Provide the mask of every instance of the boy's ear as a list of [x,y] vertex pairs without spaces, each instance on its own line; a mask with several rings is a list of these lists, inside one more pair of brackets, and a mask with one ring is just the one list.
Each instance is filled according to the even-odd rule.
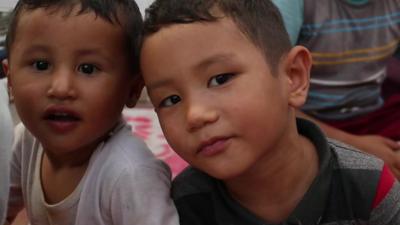
[[287,76],[288,85],[288,89],[289,105],[295,108],[300,108],[305,102],[308,94],[310,75],[312,60],[310,52],[303,46],[294,46],[287,55],[285,59],[285,72]]
[[3,71],[5,74],[7,78],[7,82],[8,90],[11,90],[12,85],[9,72],[10,71],[9,68],[9,63],[8,59],[3,59],[1,63],[2,63],[2,67]]
[[8,59],[3,59],[1,63],[2,65],[2,69],[7,78],[7,89],[10,103],[14,101],[12,90],[12,80],[10,78],[10,74],[9,63]]
[[3,59],[1,63],[2,63],[2,69],[8,79],[9,75],[9,64],[8,59]]
[[133,80],[132,79],[132,83],[126,105],[129,108],[133,108],[136,104],[138,101],[142,91],[144,87],[144,81],[142,77],[142,76],[137,74]]

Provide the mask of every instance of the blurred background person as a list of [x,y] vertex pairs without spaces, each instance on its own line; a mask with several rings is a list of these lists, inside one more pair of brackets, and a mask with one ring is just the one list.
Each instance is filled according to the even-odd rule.
[[400,154],[395,153],[400,149],[399,142],[400,138],[400,91],[392,86],[390,94],[383,95],[382,86],[387,76],[387,67],[393,55],[397,56],[396,51],[398,47],[400,35],[400,0],[273,0],[283,15],[288,33],[290,34],[292,43],[305,46],[312,52],[313,60],[310,89],[307,101],[299,115],[317,122],[327,135],[384,159],[391,167],[396,176],[400,178]]
[[4,224],[7,203],[8,199],[9,177],[9,166],[11,154],[12,145],[13,137],[13,124],[11,116],[9,109],[9,98],[7,92],[7,88],[6,84],[5,79],[0,79],[0,224]]

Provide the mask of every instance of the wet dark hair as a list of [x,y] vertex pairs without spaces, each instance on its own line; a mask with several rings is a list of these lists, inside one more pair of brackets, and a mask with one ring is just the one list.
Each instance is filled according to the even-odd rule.
[[144,38],[158,31],[164,27],[175,24],[181,24],[199,22],[213,22],[223,18],[227,17],[233,20],[241,31],[248,37],[250,41],[262,51],[273,72],[275,72],[281,58],[284,55],[291,49],[291,45],[288,34],[283,24],[283,20],[277,7],[269,0],[156,0],[146,11],[144,26]]
[[6,39],[6,47],[7,57],[10,58],[11,50],[15,38],[20,15],[25,11],[32,11],[41,8],[57,11],[59,10],[63,10],[66,16],[70,16],[75,6],[80,5],[80,9],[76,15],[78,15],[90,12],[94,12],[99,17],[112,24],[120,25],[125,33],[127,38],[127,51],[129,51],[127,55],[131,58],[132,68],[135,74],[139,74],[139,54],[143,25],[143,20],[139,8],[134,0],[19,0],[12,13]]

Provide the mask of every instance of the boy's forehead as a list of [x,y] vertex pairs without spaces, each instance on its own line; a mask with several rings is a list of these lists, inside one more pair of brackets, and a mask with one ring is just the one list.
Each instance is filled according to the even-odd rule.
[[57,12],[42,8],[24,11],[20,16],[17,24],[15,28],[14,41],[15,46],[19,49],[29,49],[35,46],[41,46],[41,49],[51,49],[55,50],[68,46],[68,50],[84,52],[103,52],[111,50],[115,51],[123,48],[124,54],[126,50],[125,34],[120,26],[116,26],[98,17],[93,13],[87,13],[76,15],[72,14],[67,16],[61,11]]
[[56,6],[44,7],[40,7],[32,9],[26,7],[23,7],[19,13],[19,18],[26,17],[60,17],[67,18],[73,16],[85,15],[86,14],[95,16],[95,13],[91,11],[86,11],[83,13],[81,13],[81,5],[77,4],[75,4],[68,7]]
[[[70,6],[60,6],[40,7],[33,9],[23,7],[19,13],[16,19],[15,30],[19,28],[21,21],[26,23],[26,25],[39,25],[37,24],[33,24],[31,20],[41,21],[41,26],[45,27],[47,22],[52,22],[54,19],[60,22],[71,21],[75,21],[69,19],[78,17],[87,19],[89,21],[100,21],[105,22],[112,25],[115,29],[121,29],[125,30],[127,25],[127,16],[122,12],[121,8],[117,8],[115,15],[110,15],[110,18],[105,18],[97,13],[91,9],[87,9],[84,11],[82,11],[82,5],[79,3],[75,4],[71,4]],[[79,26],[79,22],[78,24],[75,26]]]
[[[150,81],[160,80],[159,77],[150,74],[185,74],[184,71],[189,72],[204,71],[213,67],[228,67],[232,68],[238,65],[245,62],[244,58],[251,57],[262,54],[259,48],[241,31],[233,20],[229,18],[223,18],[216,21],[208,22],[197,22],[186,24],[176,24],[164,27],[146,38],[142,49],[141,60],[144,77],[149,76],[147,80]],[[157,64],[161,66],[151,66]]]
[[[239,30],[236,25],[232,20],[223,18],[216,21],[172,24],[163,27],[157,31],[145,37],[142,52],[152,51],[153,50],[162,51],[175,45],[180,51],[186,47],[195,47],[199,45],[206,47],[214,45],[224,39],[229,39],[233,38],[235,39],[242,38],[243,34]],[[213,36],[210,39],[209,36]],[[168,51],[164,52],[168,54]]]
[[18,15],[17,22],[15,28],[16,31],[14,35],[18,37],[18,33],[22,31],[21,28],[26,29],[32,29],[32,28],[45,31],[48,27],[55,24],[73,26],[77,28],[87,25],[89,23],[91,23],[93,28],[97,25],[106,23],[111,25],[112,29],[119,30],[123,28],[117,24],[111,23],[103,18],[99,16],[97,16],[95,12],[90,10],[83,12],[80,11],[80,5],[75,5],[71,12],[61,7],[52,7],[46,8],[42,7],[34,9],[22,9]]
[[[221,33],[230,33],[232,38],[243,37],[247,38],[243,32],[239,28],[235,22],[229,17],[221,17],[214,21],[199,21],[188,23],[175,23],[164,25],[159,29],[155,32],[145,36],[144,41],[146,43],[150,42],[147,40],[156,40],[160,39],[162,44],[169,40],[168,39],[172,38],[174,42],[184,38],[179,37],[183,35],[188,36],[198,36],[199,30],[203,30],[199,32],[213,33],[215,38],[207,39],[203,39],[203,41],[208,42],[214,42],[221,37]],[[154,41],[149,41],[153,44],[154,44]],[[195,45],[197,42],[191,42]]]
[[[19,39],[22,35],[26,34],[27,32],[31,34],[39,34],[48,33],[50,27],[54,27],[57,23],[59,26],[67,24],[72,24],[69,26],[73,26],[73,22],[76,20],[69,20],[71,15],[67,16],[60,10],[56,11],[48,9],[42,8],[38,8],[33,10],[25,9],[20,13],[15,29],[15,41]],[[89,15],[83,15],[88,19],[90,18]],[[95,18],[94,14],[91,18]]]
[[78,16],[85,16],[89,15],[89,16],[109,22],[114,23],[118,23],[125,22],[127,16],[122,6],[118,6],[114,9],[109,12],[104,11],[100,11],[100,9],[96,9],[89,7],[84,8],[80,1],[76,1],[78,2],[74,2],[57,5],[57,4],[46,6],[39,6],[34,8],[30,8],[26,5],[22,6],[17,15],[17,21],[23,16],[33,16],[39,13],[43,17],[47,17],[56,16],[60,17],[67,18]]
[[[147,51],[152,52],[152,50],[162,50],[165,48],[169,48],[174,45],[176,45],[178,50],[186,49],[184,47],[197,47],[201,46],[207,49],[211,46],[215,46],[215,48],[211,47],[210,51],[211,58],[222,59],[230,58],[234,55],[228,52],[236,47],[244,45],[249,45],[255,49],[260,50],[259,46],[255,45],[251,39],[243,32],[232,18],[228,17],[222,17],[214,21],[172,24],[164,26],[156,32],[149,35],[145,36],[142,53]],[[229,43],[236,44],[226,48],[219,48],[217,47]],[[180,42],[184,46],[180,46]]]

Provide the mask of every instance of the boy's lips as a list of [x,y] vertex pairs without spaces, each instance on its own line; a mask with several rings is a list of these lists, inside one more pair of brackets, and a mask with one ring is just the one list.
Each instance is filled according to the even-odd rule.
[[232,137],[228,136],[229,137],[218,136],[206,140],[206,141],[201,142],[201,143],[198,149],[197,148],[197,153],[200,154],[207,156],[212,156],[222,152],[226,149],[227,145],[229,144]]
[[64,133],[69,131],[75,128],[77,124],[81,119],[80,115],[76,112],[68,107],[62,106],[51,106],[46,109],[44,113],[43,118],[50,126],[54,131],[60,133]]

